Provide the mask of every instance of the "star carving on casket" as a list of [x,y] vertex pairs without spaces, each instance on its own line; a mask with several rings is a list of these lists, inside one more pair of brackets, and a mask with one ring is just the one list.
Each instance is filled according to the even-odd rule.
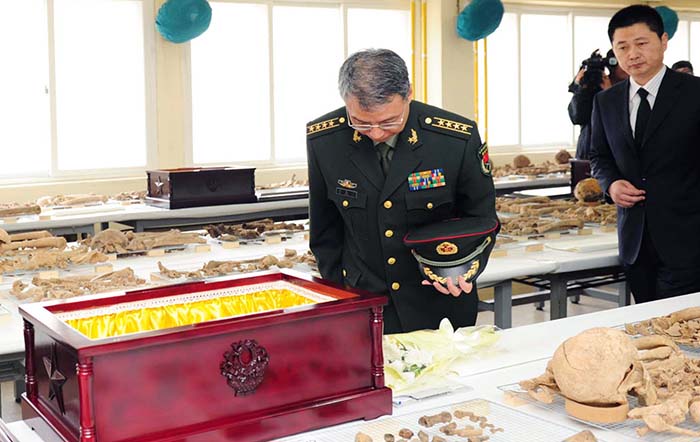
[[62,388],[66,381],[66,377],[58,370],[57,355],[57,344],[53,342],[51,352],[51,357],[49,358],[45,356],[42,358],[49,381],[49,400],[56,398],[61,413],[65,415],[65,406],[64,404]]

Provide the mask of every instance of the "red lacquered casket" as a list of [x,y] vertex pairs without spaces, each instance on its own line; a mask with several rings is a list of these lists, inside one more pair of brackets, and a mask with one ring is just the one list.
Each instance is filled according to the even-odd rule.
[[[342,288],[296,272],[279,272],[208,282],[197,282],[128,292],[123,295],[96,295],[78,300],[53,301],[20,306],[25,321],[26,393],[23,398],[23,417],[45,440],[113,442],[118,441],[236,442],[261,441],[357,419],[370,419],[391,413],[391,391],[384,386],[382,340],[384,296]],[[308,300],[307,304],[184,325],[95,338],[71,324],[84,320],[96,325],[105,318],[118,317],[120,311],[133,316],[141,311],[175,311],[193,302],[229,304],[230,297],[277,293],[281,290]]]

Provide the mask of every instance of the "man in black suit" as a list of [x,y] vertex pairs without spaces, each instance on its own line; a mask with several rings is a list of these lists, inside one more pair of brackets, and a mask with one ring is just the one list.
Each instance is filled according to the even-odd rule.
[[700,291],[700,79],[668,69],[662,62],[669,36],[664,32],[662,19],[654,8],[634,4],[619,11],[610,20],[608,32],[617,59],[624,70],[630,74],[630,79],[596,95],[592,118],[591,162],[593,174],[618,208],[618,232],[620,256],[636,303]]
[[389,295],[389,303],[384,313],[386,333],[406,332],[419,329],[436,329],[442,318],[447,317],[455,327],[473,325],[476,319],[478,299],[475,287],[460,277],[456,285],[449,277],[444,285],[423,281],[416,261],[402,240],[411,227],[463,216],[495,217],[495,195],[487,149],[481,142],[475,123],[461,116],[412,100],[412,92],[405,62],[393,51],[378,49],[355,53],[346,60],[340,70],[339,90],[346,105],[309,123],[307,130],[307,148],[310,189],[310,247],[316,257],[323,278],[353,287]]

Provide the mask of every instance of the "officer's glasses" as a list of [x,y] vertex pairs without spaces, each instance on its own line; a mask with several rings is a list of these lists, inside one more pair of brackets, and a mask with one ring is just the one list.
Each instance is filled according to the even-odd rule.
[[346,115],[348,119],[348,125],[352,128],[360,132],[365,132],[370,130],[376,128],[387,131],[393,130],[401,127],[402,123],[403,124],[406,108],[405,106],[401,116],[398,120],[376,124],[354,124],[349,116],[346,111]]

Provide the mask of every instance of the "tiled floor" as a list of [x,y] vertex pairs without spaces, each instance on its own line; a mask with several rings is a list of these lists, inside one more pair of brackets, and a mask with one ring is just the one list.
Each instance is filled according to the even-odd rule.
[[[521,305],[513,308],[513,326],[520,326],[545,321],[549,319],[549,305],[547,302],[543,311],[537,310],[534,304]],[[607,309],[615,308],[617,304],[588,297],[582,297],[579,304],[568,303],[568,316],[574,316]],[[21,418],[20,406],[14,402],[12,383],[2,383],[2,419],[8,422],[12,422]],[[477,319],[477,324],[493,324],[493,313],[489,312],[480,312]]]

